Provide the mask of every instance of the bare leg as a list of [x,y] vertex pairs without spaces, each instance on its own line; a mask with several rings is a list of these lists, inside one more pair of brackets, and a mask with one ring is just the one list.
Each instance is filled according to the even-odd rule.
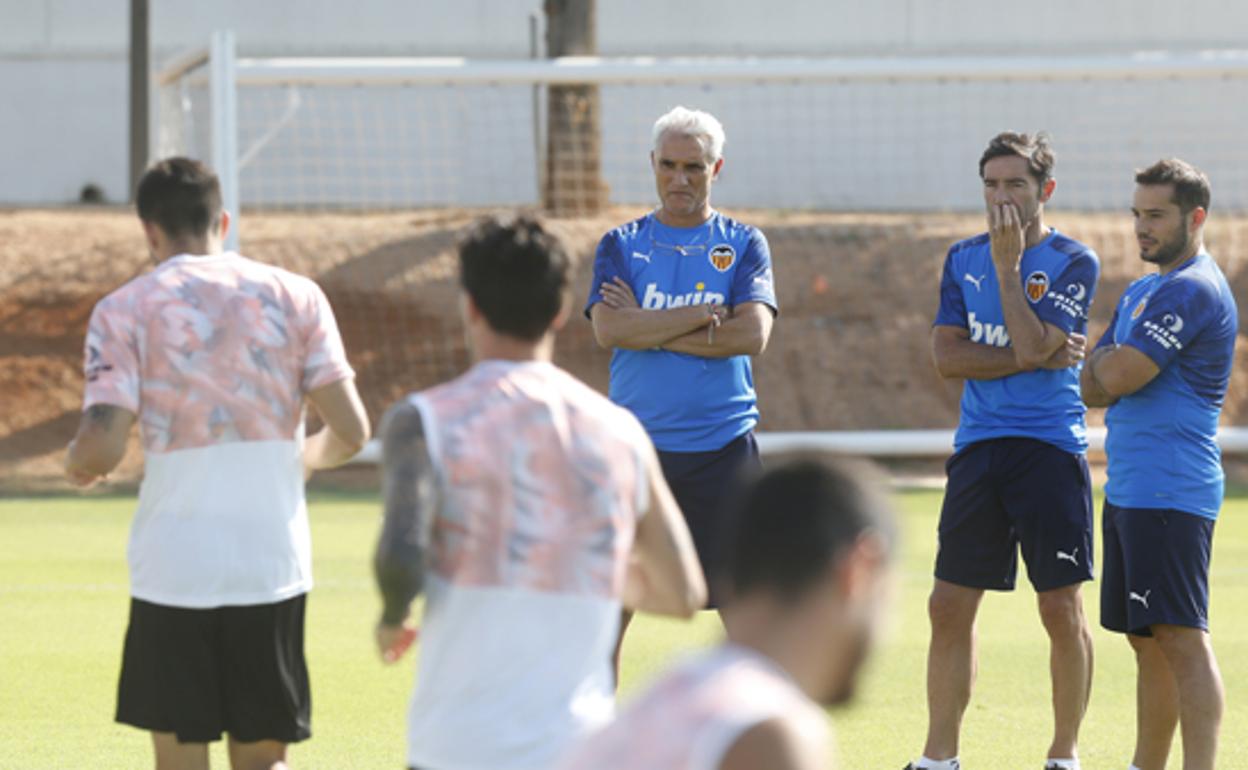
[[209,756],[207,743],[179,743],[174,733],[151,732],[155,751],[155,770],[209,770]]
[[1049,758],[1076,758],[1078,732],[1088,704],[1092,679],[1093,659],[1093,642],[1081,601],[1081,583],[1038,593],[1038,607],[1040,616],[1050,640],[1050,662],[1054,719],[1054,737],[1048,753]]
[[232,770],[289,770],[286,762],[287,744],[278,741],[266,740],[254,742],[240,742],[231,737],[228,743],[230,761]]
[[1164,770],[1179,720],[1178,690],[1171,669],[1156,640],[1152,638],[1128,635],[1128,639],[1135,653],[1137,662],[1137,735],[1133,764],[1141,770]]
[[976,670],[975,643],[975,618],[984,590],[964,587],[937,579],[929,599],[929,615],[931,627],[927,674],[927,692],[929,719],[928,733],[923,754],[931,759],[947,759],[957,755],[961,720],[969,702]]
[[1223,685],[1218,666],[1207,633],[1200,629],[1160,624],[1152,627],[1155,639],[1173,674],[1178,696],[1179,719],[1183,750],[1183,770],[1213,770],[1224,703]]

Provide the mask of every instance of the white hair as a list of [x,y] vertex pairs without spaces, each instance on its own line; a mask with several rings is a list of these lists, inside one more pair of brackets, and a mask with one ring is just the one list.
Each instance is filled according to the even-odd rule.
[[662,137],[669,132],[684,136],[691,136],[699,141],[710,161],[715,162],[721,158],[725,141],[725,134],[722,125],[717,118],[705,111],[691,110],[683,106],[677,106],[656,120],[653,129],[653,147],[657,152]]

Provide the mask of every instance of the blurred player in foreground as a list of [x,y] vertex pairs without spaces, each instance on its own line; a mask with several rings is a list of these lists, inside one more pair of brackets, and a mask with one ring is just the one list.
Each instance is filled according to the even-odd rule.
[[960,725],[970,699],[976,670],[975,631],[977,613],[985,590],[1012,591],[1021,550],[1049,641],[1054,731],[1045,766],[1048,770],[1078,770],[1077,739],[1092,684],[1093,644],[1080,593],[1081,583],[1092,579],[1092,490],[1086,462],[1085,408],[1079,397],[1078,366],[1084,356],[1087,315],[1099,274],[1099,259],[1089,247],[1062,235],[1044,223],[1044,207],[1054,193],[1053,154],[1046,137],[1004,132],[993,138],[978,163],[990,230],[952,245],[946,260],[931,341],[935,364],[942,377],[964,380],[954,454],[947,463],[947,482],[939,526],[939,547],[929,608],[931,631],[927,675],[928,731],[922,757],[907,767],[919,770],[957,770]]
[[417,681],[409,712],[408,763],[419,770],[546,770],[573,741],[612,718],[614,705],[611,653],[617,637],[621,607],[689,618],[705,601],[705,586],[688,530],[664,480],[653,447],[637,419],[551,363],[555,333],[567,319],[570,260],[561,244],[534,219],[482,220],[460,246],[461,307],[474,366],[460,378],[406,398],[390,409],[382,426],[385,518],[374,564],[385,607],[376,634],[380,652],[389,662],[398,658],[416,635],[407,619],[411,600],[422,591],[426,595]]
[[[159,770],[207,768],[209,743],[228,733],[230,763],[236,768],[285,768],[286,746],[310,736],[310,699],[303,645],[306,594],[312,587],[310,537],[304,495],[304,473],[345,462],[365,444],[370,430],[328,301],[312,280],[222,250],[230,219],[222,209],[218,178],[203,163],[175,157],[152,166],[138,183],[137,209],[156,268],[105,297],[93,310],[87,334],[85,411],[65,464],[70,479],[85,486],[110,473],[122,459],[132,424],[139,421],[146,467],[128,549],[132,600],[118,696],[117,721],[151,731]],[[305,440],[303,430],[305,398],[323,419],[327,427]]]
[[864,465],[816,455],[797,455],[777,461],[745,490],[727,531],[726,594],[721,608],[729,640],[675,668],[623,712],[613,724],[574,750],[560,767],[569,770],[811,770],[826,767],[830,749],[826,715],[819,706],[846,702],[850,697],[885,607],[895,534],[893,516],[881,494],[865,480],[874,477]]
[[1103,514],[1104,556],[1101,621],[1108,630],[1126,634],[1137,660],[1137,738],[1132,770],[1164,770],[1176,727],[1181,725],[1184,770],[1213,770],[1223,706],[1223,685],[1208,633],[1209,570],[1214,526],[1223,498],[1224,478],[1216,432],[1231,373],[1239,318],[1235,300],[1223,274],[1203,245],[1203,230],[1210,204],[1210,185],[1204,174],[1184,161],[1169,158],[1139,172],[1132,207],[1141,258],[1159,269],[1132,283],[1123,294],[1110,325],[1084,368],[1081,380],[1083,399],[1091,407],[1106,407],[1108,475]]
[[[611,349],[609,398],[636,415],[657,447],[663,471],[690,528],[714,603],[724,510],[732,498],[736,480],[758,468],[759,456],[753,430],[759,419],[750,358],[766,349],[777,308],[769,247],[762,232],[713,210],[709,197],[723,165],[724,130],[717,118],[705,112],[677,107],[656,120],[650,159],[660,203],[656,211],[607,233],[599,242],[586,309],[599,344]],[[621,638],[630,619],[623,616]]]

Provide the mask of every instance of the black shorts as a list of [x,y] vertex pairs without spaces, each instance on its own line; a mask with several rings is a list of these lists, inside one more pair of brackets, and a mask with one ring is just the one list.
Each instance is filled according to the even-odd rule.
[[1101,625],[1108,630],[1142,636],[1152,636],[1151,626],[1159,623],[1208,630],[1209,572],[1214,521],[1198,515],[1170,509],[1121,508],[1106,501],[1103,507],[1103,570],[1101,592]]
[[311,702],[303,647],[306,595],[273,604],[196,609],[159,605],[132,598],[119,687],[116,721],[150,731],[174,733],[181,744],[219,741],[223,732],[240,742],[271,740],[292,743],[309,738]]
[[718,450],[703,452],[657,452],[665,478],[686,520],[708,584],[708,608],[718,607],[716,586],[723,581],[727,546],[723,538],[731,501],[742,483],[760,467],[760,456],[754,433],[749,431]]
[[939,579],[962,586],[992,590],[1013,590],[1016,581],[1017,553],[1021,551],[1032,584],[1038,593],[1093,579],[1093,512],[1091,484],[1085,457],[1065,451],[1047,442],[1025,438],[1001,438],[972,443],[953,455],[946,464],[948,478],[939,526],[939,547],[934,575]]

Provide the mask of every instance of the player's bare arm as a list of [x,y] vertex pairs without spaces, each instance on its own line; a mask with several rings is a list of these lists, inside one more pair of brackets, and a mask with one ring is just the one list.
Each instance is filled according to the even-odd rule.
[[721,323],[688,333],[661,345],[666,350],[711,358],[724,358],[739,355],[760,355],[766,348],[774,322],[775,312],[763,302],[746,302],[731,308],[727,316]]
[[604,301],[595,304],[590,312],[596,340],[601,347],[642,350],[661,346],[680,336],[722,321],[726,311],[721,307],[710,305],[693,305],[677,308],[643,309],[627,283],[617,277],[599,287]]
[[647,449],[646,468],[650,492],[649,508],[639,520],[630,559],[622,601],[627,609],[688,618],[705,605],[707,598],[707,587],[690,532],[663,474],[653,447]]
[[130,430],[136,419],[136,415],[127,409],[114,405],[98,403],[87,408],[82,415],[76,435],[69,445],[65,465],[66,476],[76,485],[85,486],[100,480],[117,467],[124,455]]
[[366,412],[358,393],[353,378],[347,378],[318,388],[308,393],[307,398],[325,424],[323,428],[305,440],[303,456],[305,468],[311,471],[338,466],[347,461],[361,450],[369,438],[371,430]]
[[[946,325],[933,326],[931,337],[931,347],[933,360],[939,374],[946,379],[994,379],[1026,371],[1019,363],[1017,357],[1010,348],[1001,348],[972,341],[968,330],[963,327]],[[1066,335],[1065,343],[1037,368],[1054,369],[1068,368],[1083,360],[1087,337],[1077,333]]]
[[376,629],[376,639],[380,655],[388,662],[397,661],[416,637],[416,628],[408,619],[411,602],[423,591],[426,565],[426,544],[423,536],[424,524],[433,513],[436,495],[433,469],[419,411],[414,405],[404,402],[393,407],[384,420],[381,429],[383,449],[382,472],[384,511],[383,527],[374,558],[374,573],[383,601],[383,611]]
[[1040,368],[1051,356],[1065,345],[1067,336],[1064,330],[1052,324],[1041,321],[1031,309],[1024,294],[1021,273],[1021,262],[1025,246],[1024,226],[1018,208],[1010,202],[989,208],[989,229],[992,257],[997,276],[1004,320],[1010,336],[1012,351],[1022,371]]
[[1088,402],[1087,395],[1097,400],[1109,399],[1109,404],[1119,398],[1136,392],[1153,380],[1160,372],[1159,366],[1147,355],[1131,345],[1113,345],[1098,349],[1081,374],[1081,391],[1085,396],[1085,402],[1090,406],[1101,406]]

